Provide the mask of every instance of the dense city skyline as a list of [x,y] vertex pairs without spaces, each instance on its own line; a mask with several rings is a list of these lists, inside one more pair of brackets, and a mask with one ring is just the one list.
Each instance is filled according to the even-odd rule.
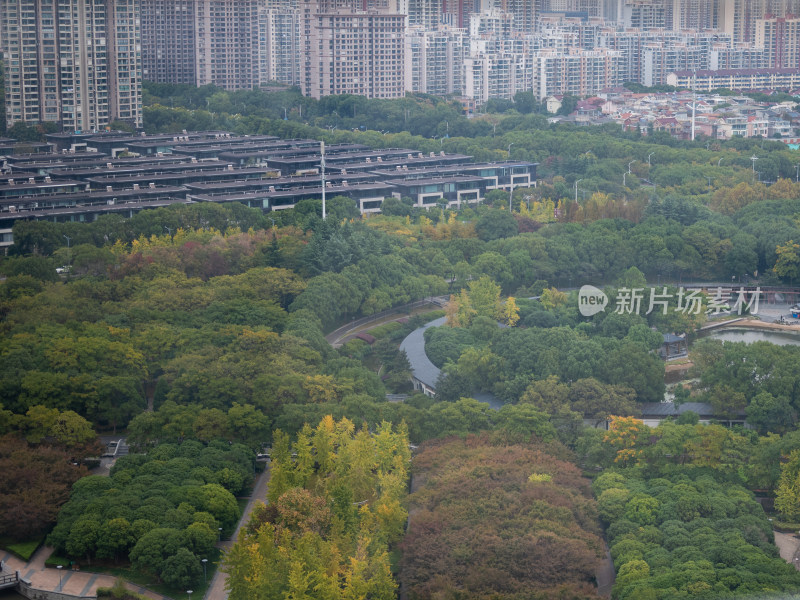
[[[707,91],[722,81],[737,87],[796,89],[800,58],[800,0],[717,0],[711,3],[694,0],[485,0],[472,2],[439,0],[134,0],[4,1],[0,2],[6,89],[6,119],[9,126],[18,121],[59,123],[64,130],[98,131],[119,120],[139,128],[142,123],[141,80],[202,86],[212,84],[229,91],[283,84],[299,87],[303,94],[317,99],[332,94],[351,94],[374,98],[399,98],[410,92],[458,96],[468,106],[529,91],[539,100],[567,94],[585,97],[630,81],[647,86],[688,85],[684,73],[707,72],[704,81],[688,78]],[[789,75],[774,77],[777,68]]]

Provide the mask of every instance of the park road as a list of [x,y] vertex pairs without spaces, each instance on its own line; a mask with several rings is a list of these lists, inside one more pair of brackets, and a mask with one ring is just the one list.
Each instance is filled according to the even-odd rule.
[[[268,462],[264,470],[257,479],[247,505],[236,529],[230,540],[223,541],[216,546],[224,552],[230,549],[238,538],[240,530],[249,522],[250,516],[257,502],[262,502],[266,503],[268,484],[270,477],[270,463]],[[227,574],[222,572],[218,566],[210,585],[204,597],[204,600],[227,600],[229,594],[225,588],[227,580]]]

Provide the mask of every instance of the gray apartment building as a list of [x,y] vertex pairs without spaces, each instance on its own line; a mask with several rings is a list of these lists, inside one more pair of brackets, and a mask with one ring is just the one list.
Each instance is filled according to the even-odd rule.
[[6,119],[8,127],[19,121],[59,123],[65,131],[99,131],[116,119],[141,127],[142,120],[140,23],[137,0],[0,0],[0,39],[4,60],[6,95]]

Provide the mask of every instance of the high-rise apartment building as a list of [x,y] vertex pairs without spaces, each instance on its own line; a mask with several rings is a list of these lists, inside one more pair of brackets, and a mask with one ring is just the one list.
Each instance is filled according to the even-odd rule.
[[726,33],[730,34],[735,42],[753,43],[755,38],[756,22],[764,17],[766,12],[766,0],[718,0],[718,27]]
[[464,63],[470,52],[469,36],[465,30],[442,26],[434,31],[427,31],[421,28],[410,30],[406,38],[405,64],[406,90],[412,92],[418,92],[444,96],[449,95],[462,95],[464,91]]
[[406,3],[401,0],[302,0],[299,4],[300,26],[300,85],[304,94],[317,98],[333,94],[352,94],[375,98],[399,98],[405,94],[405,36],[407,21]]
[[195,0],[195,30],[196,82],[198,86],[213,84],[228,90],[251,89],[258,84],[257,75],[257,45],[254,38],[257,34],[258,16],[258,0]]
[[672,29],[678,31],[690,29],[701,30],[716,28],[718,20],[717,7],[717,2],[714,0],[667,0],[668,6],[667,13],[671,12],[672,18]]
[[192,85],[196,84],[195,59],[195,0],[141,0],[142,63],[144,79],[159,83],[188,84]]
[[[287,83],[297,83],[297,12],[286,2],[268,2],[264,0],[140,0],[142,9],[142,56],[145,78],[152,81],[168,83],[185,83],[199,85],[213,84],[228,90],[251,89],[276,78]],[[294,62],[285,52],[294,49]],[[289,34],[293,36],[284,42],[284,36]]]
[[408,23],[409,27],[419,27],[429,31],[436,30],[441,21],[442,11],[442,0],[409,0],[409,19]]
[[768,68],[789,68],[800,69],[800,18],[793,18],[780,17],[776,18],[757,20],[755,40],[755,47],[763,49]]
[[140,27],[138,0],[0,0],[0,40],[4,55],[6,119],[9,126],[18,121],[60,123],[64,130],[81,131],[97,131],[118,119],[140,127],[142,122],[141,87]]
[[404,96],[405,86],[405,32],[407,16],[390,10],[341,8],[328,11],[314,11],[312,6],[304,12],[304,28],[307,33],[306,53],[301,60],[301,87],[305,94],[317,98],[333,94],[350,94],[361,95],[371,98],[395,98]]
[[260,85],[271,81],[291,85],[300,85],[300,65],[301,61],[300,50],[300,29],[301,25],[300,12],[292,3],[286,2],[276,6],[271,3],[268,7],[260,9],[258,24],[256,58],[257,78]]
[[666,10],[663,0],[635,0],[633,1],[625,2],[622,7],[620,19],[625,27],[645,30],[666,28]]
[[566,53],[547,51],[536,52],[533,57],[534,96],[542,100],[551,95],[571,94],[577,96],[584,96],[592,94],[604,88],[618,86],[623,82],[619,67],[621,52],[600,48],[592,51],[576,50]]

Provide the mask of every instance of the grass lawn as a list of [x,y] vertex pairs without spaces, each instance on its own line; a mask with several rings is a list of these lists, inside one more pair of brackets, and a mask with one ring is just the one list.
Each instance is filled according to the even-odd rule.
[[69,559],[52,554],[45,562],[45,567],[55,568],[59,565],[65,568],[71,567],[72,561]]
[[241,498],[236,498],[237,503],[241,514],[243,515],[248,503],[250,499],[249,497],[245,498],[243,497]]
[[32,555],[44,540],[40,539],[30,541],[18,542],[12,540],[8,538],[0,539],[0,546],[26,562],[29,561]]

